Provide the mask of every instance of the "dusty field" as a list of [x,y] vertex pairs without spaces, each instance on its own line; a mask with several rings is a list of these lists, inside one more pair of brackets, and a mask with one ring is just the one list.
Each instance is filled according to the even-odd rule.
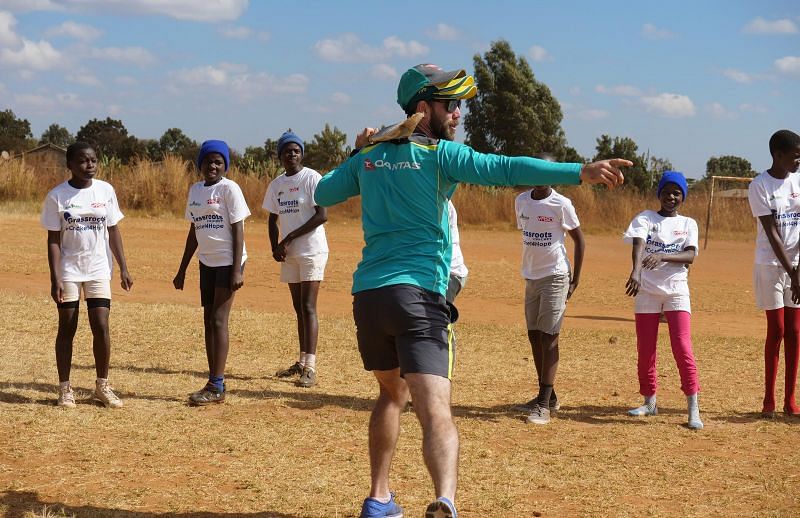
[[[127,218],[121,225],[134,285],[132,294],[115,289],[112,316],[112,381],[126,407],[112,412],[89,403],[94,374],[88,325],[83,318],[77,339],[72,383],[81,390],[78,408],[69,412],[54,406],[57,383],[53,350],[57,314],[50,299],[44,233],[34,215],[6,215],[6,231],[0,234],[0,300],[5,311],[0,338],[0,409],[0,510],[7,516],[42,515],[42,507],[76,516],[246,516],[309,517],[355,516],[369,487],[365,431],[374,390],[370,375],[360,368],[351,317],[350,275],[360,255],[361,239],[357,221],[338,221],[328,226],[331,259],[320,296],[320,386],[306,391],[271,375],[291,362],[295,351],[295,326],[288,292],[267,252],[264,220],[247,224],[248,268],[231,317],[232,347],[228,371],[229,403],[201,409],[186,407],[185,396],[202,385],[206,374],[196,269],[191,269],[186,292],[175,292],[170,282],[180,258],[187,224],[173,219]],[[685,428],[685,406],[664,330],[661,337],[659,416],[644,420],[628,419],[624,410],[638,402],[632,303],[623,296],[631,252],[616,236],[589,236],[583,283],[570,303],[562,337],[562,358],[557,387],[564,406],[550,427],[529,426],[509,407],[532,396],[534,373],[522,315],[522,283],[518,275],[519,243],[515,232],[465,228],[461,235],[471,278],[459,301],[462,316],[453,402],[462,442],[458,505],[462,517],[605,515],[609,516],[736,515],[793,516],[800,508],[798,420],[780,417],[772,421],[759,420],[762,380],[763,316],[754,308],[750,286],[752,242],[714,242],[700,255],[691,273],[695,349],[700,369],[705,430],[696,433]],[[412,413],[407,413],[393,471],[393,487],[408,516],[419,516],[433,494],[419,451],[420,430]]]

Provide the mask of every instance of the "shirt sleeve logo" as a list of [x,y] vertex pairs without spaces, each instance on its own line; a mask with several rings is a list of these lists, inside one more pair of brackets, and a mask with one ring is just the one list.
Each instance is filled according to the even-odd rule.
[[537,216],[537,221],[546,223],[553,222],[554,220],[554,218],[549,216]]

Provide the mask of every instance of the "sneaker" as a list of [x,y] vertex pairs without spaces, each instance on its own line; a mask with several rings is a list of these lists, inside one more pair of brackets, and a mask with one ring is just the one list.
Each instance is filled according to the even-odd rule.
[[363,503],[361,512],[359,516],[361,518],[403,518],[403,509],[395,501],[395,497],[394,493],[390,493],[390,502],[384,503],[372,497],[366,498]]
[[[522,404],[517,405],[511,408],[515,411],[523,412],[528,413],[532,412],[535,406],[537,406],[538,402],[537,398],[533,398],[527,402]],[[548,407],[551,413],[552,414],[560,410],[560,402],[554,392],[550,399]]]
[[297,376],[302,375],[303,371],[303,366],[299,362],[295,362],[293,365],[286,369],[276,372],[276,376],[282,378]]
[[540,425],[544,425],[549,424],[550,420],[550,412],[549,408],[542,407],[538,404],[536,404],[531,412],[528,416],[526,420],[528,423]]
[[103,405],[108,408],[121,408],[123,404],[119,397],[115,394],[110,386],[107,382],[96,382],[96,387],[94,393],[94,399]]
[[309,388],[317,384],[317,379],[315,369],[304,367],[301,375],[295,385],[306,388]]
[[457,513],[454,504],[448,499],[444,497],[440,497],[436,500],[428,505],[425,512],[425,518],[457,518]]
[[189,397],[189,404],[192,406],[203,406],[216,403],[223,403],[225,400],[225,392],[216,390],[212,385],[207,385],[199,391],[192,393]]
[[696,430],[701,430],[704,426],[699,414],[699,409],[698,411],[689,413],[688,421],[687,425],[689,429]]
[[68,408],[75,408],[76,406],[74,393],[70,385],[65,389],[59,388],[59,395],[57,403],[57,406]]
[[639,407],[632,409],[628,411],[628,415],[636,417],[645,416],[656,416],[658,412],[657,409],[657,405],[654,401],[652,404],[645,404]]

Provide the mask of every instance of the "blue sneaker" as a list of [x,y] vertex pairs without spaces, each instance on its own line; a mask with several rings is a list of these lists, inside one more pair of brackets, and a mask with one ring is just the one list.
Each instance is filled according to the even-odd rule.
[[394,493],[390,493],[390,500],[386,503],[381,502],[373,497],[369,497],[364,500],[361,511],[360,518],[403,518],[403,508],[397,504],[394,499]]
[[457,513],[454,504],[448,499],[444,497],[439,497],[438,499],[427,506],[425,514],[425,518],[457,518]]

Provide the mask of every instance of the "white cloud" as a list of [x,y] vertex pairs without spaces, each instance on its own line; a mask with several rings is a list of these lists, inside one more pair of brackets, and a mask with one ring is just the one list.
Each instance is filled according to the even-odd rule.
[[728,110],[725,106],[718,102],[713,102],[705,106],[705,111],[709,113],[713,118],[718,119],[733,119],[737,118],[737,114],[735,112]]
[[68,82],[85,86],[96,87],[102,84],[98,78],[92,74],[86,71],[82,71],[74,74],[67,74],[64,79]]
[[753,76],[745,72],[734,69],[726,69],[722,72],[724,76],[736,82],[744,84],[750,83],[754,80]]
[[217,0],[202,2],[194,0],[3,0],[3,8],[14,11],[59,11],[98,14],[127,15],[161,15],[181,20],[204,22],[232,21],[238,19],[248,7],[248,0]]
[[249,72],[245,65],[224,63],[216,66],[204,66],[180,70],[171,74],[170,91],[176,94],[183,94],[187,89],[191,90],[200,87],[216,89],[223,89],[233,95],[238,101],[243,102],[258,96],[272,94],[291,94],[306,93],[310,80],[305,74],[293,74],[283,77],[278,77],[262,72],[255,73]]
[[461,35],[459,30],[452,26],[442,23],[438,23],[435,27],[429,28],[426,32],[429,37],[435,40],[446,41],[453,41],[459,39]]
[[546,49],[538,45],[534,45],[529,49],[528,54],[531,59],[535,62],[552,61],[553,58]]
[[135,77],[124,75],[122,76],[118,76],[114,79],[115,83],[126,86],[136,85],[138,81]]
[[223,36],[227,38],[236,39],[246,39],[250,37],[253,33],[252,29],[248,27],[242,26],[227,26],[219,29],[218,32]]
[[667,39],[675,36],[671,31],[665,29],[656,27],[656,26],[650,23],[645,23],[642,27],[642,35],[647,38],[652,40]]
[[739,105],[739,108],[742,112],[746,112],[760,114],[767,113],[767,108],[759,104],[744,103]]
[[603,119],[609,116],[609,114],[607,111],[598,109],[587,109],[576,113],[576,117],[583,120],[598,120]]
[[800,56],[788,56],[778,59],[774,63],[776,68],[779,72],[790,75],[800,75]]
[[88,42],[98,38],[104,33],[101,30],[91,26],[70,21],[65,21],[60,25],[49,29],[45,31],[45,36],[49,37],[62,36],[70,37],[84,42]]
[[695,108],[694,104],[688,96],[684,95],[669,93],[663,93],[653,96],[646,96],[641,98],[640,101],[647,111],[669,118],[680,118],[691,117],[695,115]]
[[569,88],[569,93],[574,96],[579,96],[582,94],[582,90],[580,86],[573,86]]
[[54,97],[37,94],[18,94],[13,97],[16,104],[21,105],[33,110],[53,110],[56,106],[56,101]]
[[602,94],[629,97],[637,97],[643,95],[639,88],[629,85],[619,85],[608,87],[604,85],[600,84],[595,87],[595,91]]
[[429,53],[429,48],[414,40],[405,42],[394,36],[390,36],[384,39],[380,47],[371,46],[361,41],[359,37],[352,33],[346,33],[334,39],[324,39],[315,43],[314,52],[321,59],[332,62],[371,62],[380,61],[395,56],[406,58],[418,57]]
[[89,52],[90,57],[96,59],[100,59],[136,65],[142,67],[152,64],[156,62],[156,57],[146,49],[142,47],[105,47],[103,48],[92,48]]
[[757,17],[746,24],[742,31],[749,34],[764,34],[777,35],[794,34],[798,33],[798,26],[790,19],[783,19],[771,21],[766,20],[760,17]]
[[397,79],[399,75],[395,68],[387,64],[380,63],[373,66],[371,72],[371,76],[377,79],[386,80],[392,80]]
[[337,104],[349,104],[351,101],[351,97],[345,93],[341,92],[336,92],[331,95],[331,101]]
[[17,22],[15,18],[10,12],[0,11],[0,46],[7,46],[11,47],[19,45],[20,40],[15,31],[15,26]]
[[62,54],[45,41],[34,42],[23,38],[22,47],[17,50],[5,49],[0,49],[0,63],[30,70],[47,70],[55,68],[62,64]]

